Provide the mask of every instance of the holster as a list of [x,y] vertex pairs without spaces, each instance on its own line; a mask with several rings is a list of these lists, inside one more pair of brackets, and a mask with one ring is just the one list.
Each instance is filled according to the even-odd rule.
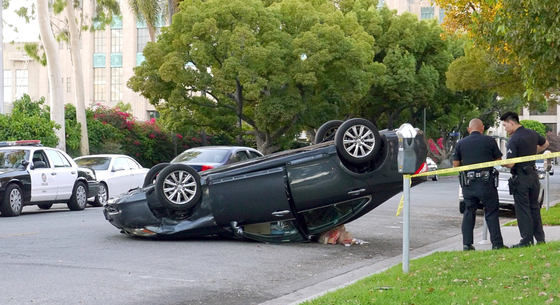
[[459,180],[461,187],[469,186],[470,184],[470,179],[468,177],[466,172],[462,171],[460,172],[459,173]]
[[492,172],[493,174],[494,183],[494,187],[496,187],[496,189],[499,185],[499,171],[494,168]]
[[513,195],[515,189],[519,181],[517,175],[513,175],[509,178],[508,182],[509,190],[510,195]]

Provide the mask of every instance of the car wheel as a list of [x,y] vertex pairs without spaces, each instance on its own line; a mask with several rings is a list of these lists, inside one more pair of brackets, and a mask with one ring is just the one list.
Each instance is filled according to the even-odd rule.
[[199,200],[201,196],[201,192],[200,177],[196,171],[190,166],[183,164],[172,164],[162,169],[156,179],[155,188],[157,197],[163,205],[173,210],[187,210],[194,206]]
[[460,201],[459,204],[459,211],[462,215],[464,213],[466,206],[465,208],[465,203],[464,201]]
[[336,131],[343,122],[344,121],[336,120],[326,122],[318,128],[313,144],[317,144],[325,142],[334,140],[336,132]]
[[105,205],[103,204],[106,204],[108,197],[108,189],[106,184],[104,183],[100,183],[99,185],[99,189],[98,194],[99,195],[95,196],[92,206],[97,207],[101,207]]
[[341,158],[352,163],[359,164],[370,161],[375,157],[381,146],[381,138],[379,132],[374,124],[365,119],[355,118],[345,122],[337,129],[335,137],[335,144],[338,152]]
[[40,209],[44,209],[46,210],[51,208],[53,204],[38,204],[38,206]]
[[146,175],[144,180],[143,187],[146,187],[150,185],[154,184],[157,177],[161,170],[170,164],[171,163],[159,163],[154,166],[150,169]]
[[438,175],[434,175],[432,178],[432,181],[438,181],[439,180]]
[[12,183],[5,188],[3,201],[0,207],[0,211],[2,215],[7,217],[20,215],[23,207],[23,196],[21,188],[16,184]]
[[74,188],[74,190],[69,203],[68,202],[68,207],[70,210],[75,211],[84,210],[87,204],[87,189],[84,183],[82,182],[77,182]]

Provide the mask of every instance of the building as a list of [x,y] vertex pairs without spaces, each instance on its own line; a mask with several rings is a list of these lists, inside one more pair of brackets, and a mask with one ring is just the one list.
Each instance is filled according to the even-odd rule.
[[[149,39],[148,29],[144,24],[138,23],[130,10],[126,1],[121,2],[122,19],[117,19],[103,31],[89,32],[83,32],[80,43],[81,49],[86,107],[97,104],[113,107],[119,102],[131,105],[133,114],[138,120],[147,120],[157,116],[155,109],[145,98],[134,92],[126,86],[127,80],[134,74],[133,69],[143,61],[142,51]],[[13,107],[13,101],[25,94],[29,94],[32,100],[37,100],[43,96],[49,104],[49,86],[47,69],[27,56],[23,48],[23,42],[14,44],[4,43],[3,55],[4,75],[4,113],[10,112]],[[75,87],[72,64],[72,60],[68,42],[59,42],[59,52],[65,103],[75,103]],[[92,12],[92,2],[84,2],[84,12]]]

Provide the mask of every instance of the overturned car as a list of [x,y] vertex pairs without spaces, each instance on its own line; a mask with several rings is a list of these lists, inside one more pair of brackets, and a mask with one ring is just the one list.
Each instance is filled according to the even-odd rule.
[[[379,130],[368,120],[356,118],[345,121],[330,121],[320,127],[313,145],[298,149],[280,152],[202,172],[198,172],[186,164],[159,164],[153,167],[146,176],[143,188],[134,189],[123,195],[108,201],[104,209],[105,218],[123,233],[138,236],[161,238],[179,238],[216,235],[245,238],[266,242],[280,242],[309,240],[332,228],[352,221],[364,215],[398,193],[402,191],[403,176],[398,171],[397,156],[399,148],[396,131]],[[420,131],[413,140],[418,158],[416,169],[426,171],[427,144],[424,136]],[[413,179],[413,185],[427,179],[421,177]]]

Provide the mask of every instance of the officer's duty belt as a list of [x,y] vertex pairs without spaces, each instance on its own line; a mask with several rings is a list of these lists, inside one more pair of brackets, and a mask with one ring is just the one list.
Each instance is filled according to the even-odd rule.
[[466,171],[467,178],[474,179],[472,178],[476,178],[489,177],[490,176],[492,172],[490,171],[482,171],[478,172],[474,171],[468,171],[467,173]]

